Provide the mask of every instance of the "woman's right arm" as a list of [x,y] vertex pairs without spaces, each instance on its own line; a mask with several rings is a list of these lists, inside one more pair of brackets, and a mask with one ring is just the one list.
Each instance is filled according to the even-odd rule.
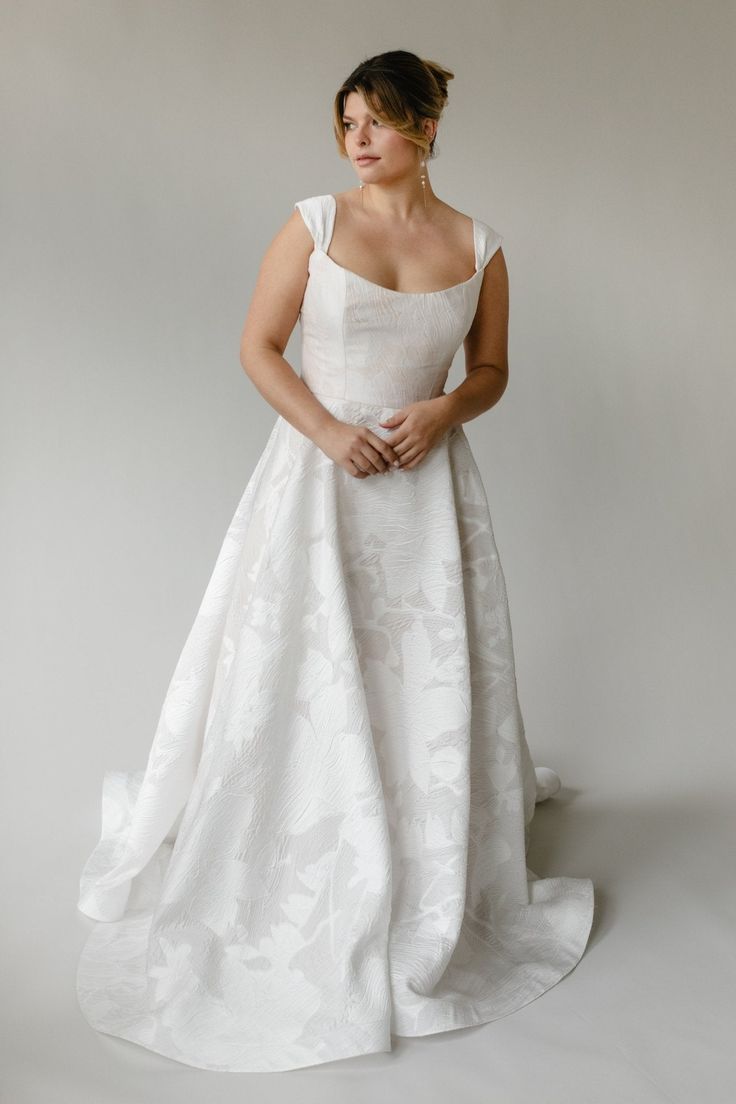
[[374,471],[382,471],[399,458],[391,446],[367,427],[349,425],[336,418],[320,402],[282,355],[297,322],[308,278],[308,259],[313,249],[313,240],[299,212],[296,208],[274,238],[264,255],[251,299],[240,342],[240,362],[245,372],[268,403],[292,425],[354,476],[362,478]]
[[264,254],[240,340],[240,362],[245,372],[268,403],[298,430],[316,442],[326,428],[337,420],[318,400],[285,359],[283,353],[297,321],[308,277],[308,259],[313,247],[312,239],[299,212],[295,209]]

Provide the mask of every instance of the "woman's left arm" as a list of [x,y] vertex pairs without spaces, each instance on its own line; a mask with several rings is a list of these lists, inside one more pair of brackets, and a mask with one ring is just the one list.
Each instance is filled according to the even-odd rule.
[[485,268],[476,313],[471,327],[464,340],[466,378],[456,389],[439,397],[434,401],[441,403],[448,428],[471,420],[497,403],[505,390],[508,380],[508,334],[509,300],[508,274],[503,250],[499,247]]

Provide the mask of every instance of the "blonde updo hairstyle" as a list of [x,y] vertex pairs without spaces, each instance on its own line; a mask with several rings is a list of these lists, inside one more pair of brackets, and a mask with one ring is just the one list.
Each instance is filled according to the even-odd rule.
[[447,84],[455,75],[434,61],[423,59],[408,51],[396,50],[383,53],[362,61],[344,82],[335,96],[333,126],[340,156],[349,158],[345,146],[343,117],[346,97],[354,91],[361,95],[376,119],[416,144],[427,159],[435,157],[435,138],[429,140],[423,130],[423,121],[428,118],[439,120],[448,99]]

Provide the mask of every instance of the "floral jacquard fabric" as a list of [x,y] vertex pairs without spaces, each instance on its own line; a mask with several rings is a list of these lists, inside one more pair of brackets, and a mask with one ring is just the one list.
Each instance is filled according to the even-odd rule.
[[[496,1020],[536,999],[572,969],[585,952],[595,899],[590,878],[539,877],[525,866],[537,788],[517,695],[508,601],[483,482],[462,426],[456,426],[416,467],[356,480],[279,415],[237,508],[167,690],[145,768],[109,770],[102,781],[102,833],[82,872],[78,909],[95,921],[80,956],[76,988],[81,1009],[91,1026],[195,1067],[221,1071],[281,1071],[391,1049],[391,1035],[418,1036]],[[502,240],[490,226],[473,219],[476,271],[470,279],[440,292],[403,293],[384,288],[336,264],[327,253],[336,212],[335,197],[322,194],[295,204],[315,240],[301,312],[302,379],[336,417],[390,435],[379,423],[407,403],[442,394],[451,363],[473,321],[485,267]]]

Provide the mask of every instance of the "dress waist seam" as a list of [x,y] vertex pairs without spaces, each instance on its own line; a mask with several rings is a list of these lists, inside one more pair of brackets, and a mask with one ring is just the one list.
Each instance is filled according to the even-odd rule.
[[[310,388],[311,393],[318,399],[325,399],[349,404],[355,406],[364,407],[370,409],[385,409],[387,408],[398,409],[410,402],[419,401],[415,399],[407,399],[402,402],[369,402],[352,398],[349,396],[331,394],[315,391]],[[446,393],[443,391],[434,396],[427,396],[427,398],[435,398]]]

